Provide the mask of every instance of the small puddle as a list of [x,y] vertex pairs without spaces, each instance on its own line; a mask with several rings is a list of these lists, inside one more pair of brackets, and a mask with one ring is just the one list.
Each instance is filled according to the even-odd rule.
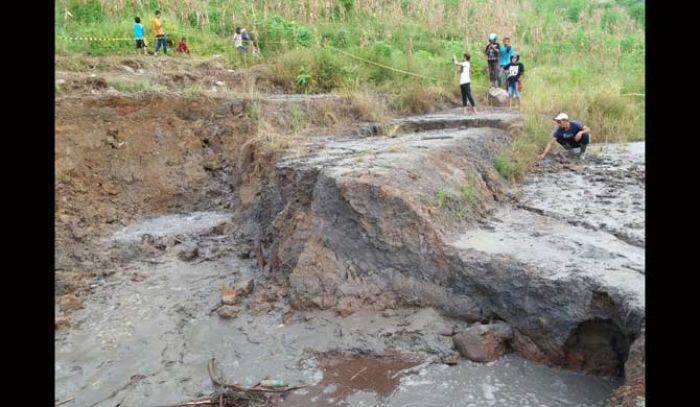
[[290,394],[281,405],[288,406],[308,406],[311,402],[315,406],[327,406],[350,405],[345,398],[359,391],[373,392],[380,398],[384,399],[392,395],[399,385],[403,374],[396,374],[403,370],[420,364],[418,362],[401,360],[396,358],[386,357],[382,358],[362,356],[357,357],[341,356],[324,356],[319,362],[319,366],[323,373],[323,379],[319,384],[303,391]]

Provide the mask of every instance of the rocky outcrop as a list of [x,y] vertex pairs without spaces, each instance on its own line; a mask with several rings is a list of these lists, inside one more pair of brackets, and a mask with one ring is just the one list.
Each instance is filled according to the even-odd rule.
[[495,319],[507,322],[513,329],[512,349],[528,358],[600,374],[618,374],[623,367],[632,338],[638,336],[644,317],[643,276],[636,269],[643,268],[643,250],[606,232],[511,205],[507,201],[508,186],[493,167],[493,158],[511,143],[518,125],[514,116],[491,114],[494,125],[405,134],[398,137],[378,137],[322,140],[306,154],[290,155],[276,163],[276,182],[260,195],[259,218],[265,257],[271,272],[288,276],[293,306],[300,308],[336,309],[345,314],[364,308],[380,310],[400,305],[434,307],[447,315],[473,322]]
[[488,362],[496,360],[507,351],[509,342],[513,336],[512,329],[506,324],[501,322],[497,322],[492,324],[485,324],[477,323],[467,329],[463,332],[457,333],[453,338],[453,342],[456,349],[463,357],[476,362]]
[[610,401],[609,405],[612,407],[636,407],[645,405],[645,334],[643,330],[642,333],[633,343],[629,351],[629,355],[625,365],[625,384],[617,389]]
[[496,87],[491,87],[488,91],[487,96],[487,100],[489,105],[496,106],[507,106],[509,102],[508,93],[504,90],[500,88]]

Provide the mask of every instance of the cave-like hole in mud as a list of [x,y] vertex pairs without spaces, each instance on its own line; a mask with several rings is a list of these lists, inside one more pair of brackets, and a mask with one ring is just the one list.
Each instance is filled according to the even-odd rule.
[[616,324],[609,320],[594,319],[582,322],[571,333],[565,344],[565,354],[569,367],[589,374],[619,376],[624,373],[624,364],[627,358],[630,346],[630,339]]

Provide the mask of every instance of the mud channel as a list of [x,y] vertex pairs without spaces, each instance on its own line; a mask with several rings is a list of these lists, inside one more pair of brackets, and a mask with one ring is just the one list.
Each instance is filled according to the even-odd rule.
[[[290,385],[312,384],[267,401],[277,406],[604,406],[622,379],[590,375],[532,362],[511,353],[485,365],[458,358],[451,336],[470,325],[465,321],[444,316],[433,308],[404,307],[382,311],[361,310],[344,316],[333,310],[293,310],[285,284],[270,273],[260,273],[257,256],[236,232],[234,211],[169,214],[128,225],[102,242],[122,263],[119,271],[93,284],[83,308],[72,313],[72,327],[56,332],[56,401],[71,400],[70,406],[166,406],[206,397],[214,391],[206,365],[214,357],[225,381],[251,387],[267,377]],[[511,257],[543,267],[552,279],[559,273],[581,273],[618,287],[643,308],[644,272],[644,144],[635,143],[624,146],[594,146],[583,164],[560,156],[546,162],[523,184],[517,204],[501,204],[482,225],[459,236],[451,245]],[[254,288],[237,306],[221,306],[222,289],[246,283]]]

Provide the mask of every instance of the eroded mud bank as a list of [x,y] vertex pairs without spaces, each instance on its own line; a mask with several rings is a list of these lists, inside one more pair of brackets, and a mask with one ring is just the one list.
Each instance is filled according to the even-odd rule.
[[[117,270],[93,283],[81,309],[71,313],[71,327],[56,332],[56,399],[74,398],[75,406],[168,405],[205,396],[214,391],[206,371],[207,360],[215,356],[227,381],[251,386],[267,376],[290,384],[315,383],[275,402],[288,405],[401,405],[422,400],[426,405],[604,405],[619,381],[605,375],[621,375],[631,344],[644,335],[643,150],[637,143],[617,150],[592,148],[588,162],[578,163],[559,156],[543,164],[517,192],[493,168],[493,158],[513,140],[517,116],[491,112],[479,122],[450,115],[408,119],[402,130],[371,137],[363,130],[352,136],[320,138],[276,162],[260,187],[232,191],[225,211],[172,214],[140,220],[101,237],[98,242]],[[451,337],[476,322],[503,321],[515,331],[507,350],[517,353],[483,365],[458,358]],[[222,289],[251,280],[253,289],[234,305],[221,306]],[[538,364],[533,361],[604,375],[600,377]],[[419,365],[417,372],[398,372]]]

